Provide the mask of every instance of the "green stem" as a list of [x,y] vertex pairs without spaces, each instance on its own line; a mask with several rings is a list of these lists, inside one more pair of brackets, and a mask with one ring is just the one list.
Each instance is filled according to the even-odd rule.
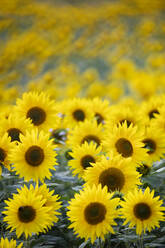
[[139,248],[144,248],[143,236],[143,232],[139,237],[139,246],[140,244]]

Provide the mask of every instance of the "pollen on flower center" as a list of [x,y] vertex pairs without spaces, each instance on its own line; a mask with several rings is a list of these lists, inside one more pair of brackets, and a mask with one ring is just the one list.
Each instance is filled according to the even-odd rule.
[[34,220],[36,215],[36,210],[31,206],[21,206],[20,208],[19,206],[18,213],[18,217],[21,222],[28,223]]
[[4,161],[6,156],[6,152],[1,148],[0,149],[0,161],[3,162]]
[[32,146],[26,151],[25,156],[25,158],[28,164],[32,165],[33,166],[38,166],[43,162],[44,158],[44,154],[43,149],[42,149],[38,146]]
[[37,126],[41,125],[45,120],[46,118],[46,114],[44,110],[39,107],[32,107],[34,108],[29,109],[27,113],[26,117],[31,119],[33,124]]
[[102,222],[105,219],[106,209],[104,205],[98,202],[93,202],[89,204],[85,209],[84,214],[85,218],[88,223],[88,224],[95,225]]
[[80,121],[84,121],[85,117],[85,115],[84,113],[81,109],[77,109],[79,110],[75,110],[73,113],[73,116],[75,120]]
[[129,140],[128,140],[124,138],[120,138],[119,141],[118,139],[115,145],[117,150],[122,156],[126,158],[131,156],[133,153],[133,149],[132,145]]
[[144,202],[140,203],[139,203],[135,205],[133,211],[134,211],[134,215],[137,216],[135,217],[141,220],[145,220],[149,218],[151,215],[151,210],[147,203],[142,203]]
[[151,154],[155,152],[156,148],[156,143],[151,139],[144,139],[143,142],[145,144],[144,148],[148,148],[150,150],[146,152],[149,154]]
[[120,191],[123,187],[125,182],[125,178],[123,173],[122,173],[120,169],[116,168],[111,167],[113,168],[108,168],[108,169],[103,171],[100,175],[99,178],[99,183],[101,183],[102,187],[106,186],[108,187],[108,191],[113,191],[118,190]]
[[95,159],[90,155],[87,155],[81,158],[81,164],[84,169],[88,168],[86,167],[90,167],[93,166],[89,163],[95,163]]
[[19,129],[15,128],[12,128],[8,130],[7,129],[8,135],[9,136],[11,137],[11,141],[19,141],[20,143],[20,138],[19,137],[20,133],[22,133]]
[[85,136],[81,142],[82,145],[86,140],[89,144],[91,141],[95,142],[99,147],[100,143],[101,143],[99,138],[93,135],[89,135]]

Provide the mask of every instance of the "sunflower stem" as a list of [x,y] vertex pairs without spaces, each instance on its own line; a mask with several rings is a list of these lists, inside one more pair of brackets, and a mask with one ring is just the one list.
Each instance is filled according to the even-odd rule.
[[99,239],[99,248],[103,248],[102,242],[100,237]]
[[139,237],[139,248],[144,248],[143,237],[143,232]]

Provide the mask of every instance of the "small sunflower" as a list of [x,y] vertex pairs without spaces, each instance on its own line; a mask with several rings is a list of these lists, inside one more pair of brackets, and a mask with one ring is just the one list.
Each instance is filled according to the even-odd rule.
[[15,111],[20,115],[26,118],[30,118],[34,126],[40,129],[42,129],[46,131],[53,127],[58,118],[57,113],[56,105],[54,101],[49,99],[49,96],[42,92],[41,93],[33,92],[23,93],[22,99],[17,99],[16,104]]
[[70,153],[73,159],[70,160],[68,164],[73,170],[73,174],[76,175],[77,173],[79,177],[82,177],[84,174],[84,172],[87,168],[92,166],[91,163],[95,163],[100,160],[101,146],[97,147],[96,143],[89,143],[89,145],[86,141],[84,144],[80,146],[74,147]]
[[165,150],[165,137],[164,133],[161,129],[157,129],[151,124],[150,126],[146,128],[146,131],[144,137],[142,141],[144,145],[144,147],[148,149],[147,153],[148,153],[147,161],[143,161],[151,164],[151,163],[161,159],[162,158],[164,158]]
[[73,147],[75,146],[84,144],[86,142],[91,143],[89,142],[93,142],[97,144],[97,146],[101,145],[103,139],[105,135],[104,132],[102,124],[100,124],[98,125],[96,121],[90,121],[86,120],[85,122],[81,123],[77,126],[69,133],[67,142],[69,146]]
[[100,183],[102,187],[107,186],[109,192],[119,191],[123,193],[127,193],[129,190],[133,190],[136,186],[141,184],[140,180],[139,179],[141,175],[137,172],[135,167],[133,166],[131,161],[121,160],[121,156],[113,156],[112,154],[108,154],[107,153],[108,159],[104,156],[102,156],[101,160],[92,165],[92,167],[87,168],[84,174],[84,178],[86,182],[86,185],[92,186],[94,183],[97,187]]
[[8,155],[10,150],[13,148],[13,144],[11,142],[11,138],[7,136],[9,135],[6,132],[0,139],[0,164],[1,164],[8,168],[8,169],[10,168]]
[[8,228],[11,228],[11,232],[16,229],[16,234],[18,238],[24,233],[26,238],[34,233],[39,234],[39,232],[42,232],[50,225],[51,221],[49,214],[50,207],[48,207],[44,206],[44,205],[46,201],[41,195],[37,195],[29,190],[28,192],[24,191],[20,194],[13,194],[13,199],[4,200],[7,205],[4,212],[2,213],[5,215],[4,220],[8,224]]
[[145,161],[148,155],[143,143],[142,142],[144,135],[143,129],[138,130],[137,126],[132,127],[132,123],[128,128],[126,121],[121,125],[120,123],[118,127],[111,128],[107,128],[106,137],[106,138],[103,142],[103,146],[107,151],[111,150],[114,154],[115,155],[120,154],[121,158],[125,159],[129,158],[137,165],[143,161]]
[[51,140],[47,140],[49,139],[49,134],[45,133],[42,131],[38,132],[38,131],[39,130],[35,129],[30,132],[27,132],[25,136],[21,135],[20,136],[20,143],[12,149],[9,155],[9,158],[12,164],[13,169],[20,177],[24,177],[24,179],[28,181],[31,179],[35,180],[33,181],[43,180],[46,176],[46,178],[50,179],[51,175],[50,169],[55,170],[54,166],[56,163],[56,158],[55,160],[56,152],[54,149],[57,147],[53,145]]
[[159,221],[164,221],[165,219],[163,213],[165,209],[165,207],[161,206],[163,202],[162,200],[159,200],[159,196],[155,197],[154,196],[154,189],[151,193],[149,187],[147,187],[147,188],[143,193],[141,189],[138,191],[136,188],[133,192],[129,192],[125,197],[125,201],[123,201],[119,204],[122,206],[121,211],[122,217],[127,220],[125,220],[123,224],[124,225],[130,222],[129,226],[132,227],[136,226],[136,232],[139,236],[140,235],[147,230],[150,232],[150,231],[156,227],[159,227]]
[[16,240],[11,239],[9,242],[8,238],[1,238],[0,243],[0,247],[3,248],[21,248],[23,245],[23,243],[20,243],[17,247],[16,243]]
[[91,120],[93,117],[93,113],[90,107],[90,104],[88,100],[86,99],[75,98],[71,100],[64,101],[62,107],[64,116],[65,116],[64,120],[65,126],[71,128],[71,127],[75,127],[78,124],[85,121],[86,120]]
[[23,117],[21,117],[16,114],[10,114],[7,119],[4,119],[0,124],[1,124],[0,133],[3,134],[6,132],[11,139],[11,142],[17,141],[15,142],[20,142],[20,134],[26,135],[25,134],[26,131],[30,131],[33,127],[30,120]]
[[119,198],[111,199],[113,194],[108,193],[106,187],[103,188],[99,185],[97,188],[94,184],[93,187],[87,187],[78,194],[75,194],[75,198],[71,199],[69,203],[67,215],[68,215],[69,219],[72,223],[68,228],[73,228],[75,233],[81,238],[85,238],[87,241],[90,237],[93,244],[97,237],[101,237],[104,241],[104,235],[109,232],[114,233],[112,225],[116,225],[114,218],[118,217],[118,211],[116,208],[119,202]]

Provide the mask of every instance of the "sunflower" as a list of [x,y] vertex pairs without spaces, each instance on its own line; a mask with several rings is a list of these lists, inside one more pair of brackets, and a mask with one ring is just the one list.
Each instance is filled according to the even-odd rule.
[[41,93],[33,92],[23,93],[22,99],[17,99],[16,104],[15,111],[20,115],[26,118],[30,118],[34,126],[44,130],[46,131],[53,127],[58,118],[57,113],[56,105],[54,101],[49,99],[49,96],[42,92]]
[[100,160],[101,146],[97,147],[96,143],[89,143],[89,145],[86,141],[83,145],[75,147],[74,146],[71,153],[70,151],[70,154],[72,157],[68,164],[73,170],[73,174],[76,175],[77,173],[79,177],[83,177],[84,173],[84,172],[87,168],[92,166],[91,163],[95,163]]
[[39,130],[35,129],[30,132],[26,132],[26,136],[20,135],[20,139],[21,143],[20,143],[12,149],[9,155],[9,158],[12,164],[13,168],[14,171],[26,180],[28,181],[31,179],[36,180],[34,181],[43,180],[46,176],[46,178],[50,179],[51,175],[50,169],[55,170],[54,166],[56,163],[55,164],[56,158],[55,160],[56,153],[57,152],[53,150],[57,147],[53,145],[51,140],[48,140],[49,136],[49,134],[45,133],[42,131],[38,132],[38,131]]
[[8,156],[9,151],[13,148],[13,144],[11,142],[11,138],[7,136],[9,135],[6,132],[0,139],[0,164],[3,165],[9,169],[10,168]]
[[20,142],[20,134],[22,134],[24,135],[26,131],[30,131],[33,127],[33,126],[30,120],[23,117],[21,117],[16,114],[10,114],[7,119],[2,120],[0,123],[1,127],[0,129],[0,133],[3,134],[6,132],[11,139],[11,142],[17,141],[15,142]]
[[75,233],[81,238],[85,238],[87,241],[90,237],[92,244],[97,237],[101,237],[104,241],[104,235],[109,232],[114,233],[112,225],[116,225],[114,218],[118,217],[118,211],[116,208],[119,202],[119,198],[111,199],[113,194],[108,193],[106,187],[103,188],[99,185],[97,188],[94,184],[93,187],[87,187],[78,194],[75,194],[75,198],[71,199],[69,203],[67,215],[68,215],[69,219],[72,223],[68,228],[73,228]]
[[143,161],[151,164],[151,163],[161,159],[162,158],[164,158],[165,150],[165,135],[163,130],[155,128],[152,124],[150,126],[146,128],[146,131],[144,137],[142,141],[144,145],[144,147],[148,149],[147,153],[148,153],[149,157],[148,155],[147,161]]
[[130,161],[122,160],[121,159],[120,155],[116,156],[113,156],[113,154],[107,154],[108,158],[108,159],[104,156],[102,156],[101,160],[92,165],[92,167],[87,168],[84,174],[84,178],[86,182],[86,185],[92,186],[94,183],[97,187],[100,183],[102,187],[107,186],[109,192],[119,191],[123,193],[127,193],[129,190],[133,190],[136,186],[141,184],[140,180],[139,179],[141,175],[137,172],[135,167],[136,166],[132,165],[131,159]]
[[44,200],[44,205],[42,206],[49,207],[49,209],[47,213],[49,214],[51,221],[49,224],[49,228],[50,227],[55,223],[59,220],[58,219],[57,215],[60,215],[60,213],[56,211],[61,207],[61,202],[58,201],[60,197],[58,195],[54,195],[54,190],[50,191],[46,184],[44,184],[40,186],[38,184],[34,187],[31,183],[29,190],[24,184],[24,188],[20,189],[17,190],[20,195],[22,194],[26,195],[28,195],[30,190],[30,192],[34,192],[36,195],[37,197],[38,195],[42,196],[42,200]]
[[17,247],[16,244],[16,240],[11,239],[9,242],[8,238],[1,238],[0,243],[0,247],[3,248],[21,248],[23,245],[23,243],[20,243]]
[[111,113],[111,107],[109,105],[109,101],[107,100],[101,100],[100,98],[96,97],[95,98],[91,100],[90,104],[90,108],[91,108],[94,114],[94,116],[98,124],[103,123],[101,124],[105,124],[108,118]]
[[137,165],[142,162],[146,160],[148,155],[143,143],[142,142],[144,135],[143,129],[138,130],[137,126],[132,127],[132,123],[128,128],[126,121],[121,125],[120,123],[118,127],[116,125],[112,128],[107,128],[106,133],[106,138],[103,142],[103,146],[107,151],[111,150],[114,154],[115,155],[120,154],[122,159],[126,159],[131,158],[132,161]]
[[16,234],[18,238],[24,233],[26,238],[34,233],[39,234],[37,233],[42,232],[50,225],[51,221],[49,214],[50,208],[45,206],[44,205],[46,201],[47,200],[43,199],[42,195],[36,195],[36,193],[32,191],[32,193],[29,189],[28,192],[24,190],[22,190],[21,194],[13,194],[13,199],[11,199],[5,200],[6,205],[5,210],[3,213],[5,215],[4,220],[8,224],[7,228],[11,228],[11,232],[16,229]]
[[93,117],[93,113],[90,107],[90,104],[88,100],[87,99],[73,98],[75,99],[64,101],[62,104],[63,113],[65,117],[64,120],[64,124],[65,126],[70,128],[74,127],[78,124],[85,121],[86,120],[91,120]]
[[123,224],[124,225],[130,222],[129,226],[131,227],[136,226],[136,232],[139,236],[140,235],[147,230],[150,232],[153,228],[158,227],[159,227],[159,221],[164,221],[165,219],[163,215],[163,211],[165,210],[165,207],[161,207],[163,201],[159,200],[159,196],[155,197],[154,196],[154,189],[151,193],[149,188],[148,186],[144,192],[140,189],[139,192],[136,188],[133,192],[129,192],[125,197],[125,201],[123,201],[119,204],[122,206],[121,211],[122,217],[127,220],[125,220]]
[[101,145],[103,139],[105,135],[104,133],[102,124],[100,124],[98,125],[96,121],[90,121],[86,120],[85,122],[81,123],[72,130],[69,133],[67,142],[69,146],[73,147],[79,145],[81,145],[85,143],[85,141],[89,143],[92,142],[96,143],[98,147],[100,145]]

